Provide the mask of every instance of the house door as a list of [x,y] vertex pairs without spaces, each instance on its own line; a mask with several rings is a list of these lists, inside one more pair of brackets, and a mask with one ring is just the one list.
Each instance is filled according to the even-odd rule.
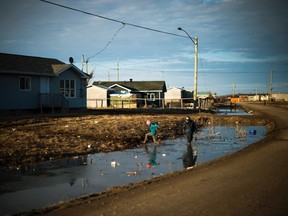
[[49,93],[50,90],[49,85],[49,78],[45,77],[41,77],[40,80],[40,93]]

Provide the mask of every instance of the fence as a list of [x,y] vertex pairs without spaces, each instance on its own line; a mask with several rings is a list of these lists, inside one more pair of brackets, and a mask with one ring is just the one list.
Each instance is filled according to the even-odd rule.
[[[93,109],[102,108],[109,108],[107,107],[114,108],[155,108],[153,107],[163,108],[192,109],[194,105],[193,102],[193,98],[171,99],[156,99],[152,101],[148,99],[138,98],[124,98],[114,99],[109,98],[107,99],[87,99],[87,108]],[[198,104],[207,104],[202,102]]]

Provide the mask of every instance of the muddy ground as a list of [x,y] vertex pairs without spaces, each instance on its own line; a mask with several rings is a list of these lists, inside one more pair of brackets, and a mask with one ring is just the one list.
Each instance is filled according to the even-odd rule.
[[145,122],[148,119],[159,123],[160,127],[158,131],[158,136],[163,140],[168,139],[172,139],[183,136],[182,127],[184,119],[188,115],[196,121],[198,127],[216,125],[235,125],[236,121],[243,125],[268,125],[268,120],[264,118],[255,116],[217,116],[207,112],[195,113],[190,110],[161,110],[154,109],[120,110],[113,109],[111,110],[102,110],[73,113],[21,115],[0,116],[0,166],[12,167],[35,162],[49,160],[56,158],[100,152],[119,151],[129,148],[134,148],[139,147],[144,139],[144,135],[148,132],[148,128]]

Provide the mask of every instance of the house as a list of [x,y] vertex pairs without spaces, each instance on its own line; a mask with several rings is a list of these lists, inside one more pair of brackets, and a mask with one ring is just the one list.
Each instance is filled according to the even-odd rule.
[[72,64],[66,64],[56,59],[9,54],[0,53],[0,101],[1,99],[0,110],[31,110],[47,108],[58,108],[62,109],[75,108],[86,108],[86,80],[91,77]]
[[[130,81],[114,81],[116,82],[110,81],[108,82],[104,81],[94,82],[91,86],[97,86],[102,88],[106,88],[107,92],[107,107],[124,108],[150,107],[160,107],[163,105],[164,93],[167,91],[165,81],[133,81],[131,78]],[[94,100],[101,100],[106,98],[101,95],[100,91],[96,92],[88,91],[88,98],[94,98]]]
[[184,88],[172,87],[167,89],[167,92],[165,92],[165,107],[171,108],[175,108],[175,107],[179,108],[182,107],[183,89]]
[[122,86],[116,83],[116,84],[113,85],[109,87],[108,91],[109,99],[109,105],[110,107],[119,108],[134,108],[141,107],[142,103],[142,95],[138,90],[131,87],[130,88]]
[[177,108],[188,107],[192,106],[193,102],[193,93],[192,91],[188,91],[183,88],[174,87],[170,87],[165,94],[165,106],[169,108]]
[[198,104],[201,109],[209,109],[214,103],[214,101],[216,97],[215,95],[213,96],[211,92],[198,92]]
[[108,99],[108,88],[101,86],[97,86],[93,85],[87,87],[87,108],[91,109],[98,108],[108,107],[108,103],[107,105]]

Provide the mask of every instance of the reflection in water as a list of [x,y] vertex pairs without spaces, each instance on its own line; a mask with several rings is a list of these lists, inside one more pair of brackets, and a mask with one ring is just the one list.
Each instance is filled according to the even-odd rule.
[[156,153],[157,147],[158,146],[154,144],[153,147],[153,151],[149,151],[148,147],[145,143],[144,148],[144,150],[148,158],[148,162],[146,166],[147,168],[151,168],[153,166],[158,165],[160,164],[156,162],[157,152]]
[[26,165],[19,166],[17,169],[21,171],[21,174],[26,175],[41,175],[45,174],[48,170],[58,169],[65,168],[73,167],[83,165],[87,165],[88,162],[87,155],[82,155],[84,156],[77,156],[70,158],[63,159],[53,160],[42,162],[36,164]]
[[193,167],[195,165],[197,158],[197,150],[193,151],[192,144],[190,143],[191,144],[187,144],[187,148],[186,153],[185,151],[182,158],[183,164],[183,166],[185,169]]

